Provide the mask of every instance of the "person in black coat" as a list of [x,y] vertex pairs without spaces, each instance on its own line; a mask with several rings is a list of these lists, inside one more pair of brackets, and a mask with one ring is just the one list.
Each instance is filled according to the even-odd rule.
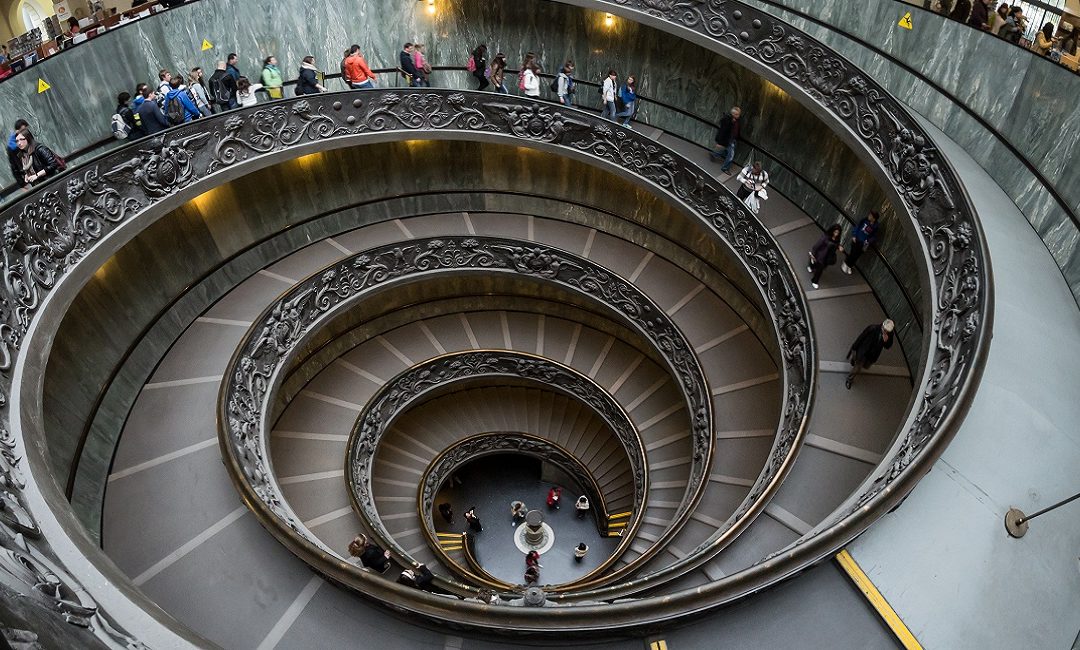
[[313,94],[326,91],[325,89],[319,82],[319,73],[315,65],[315,57],[308,55],[303,60],[299,72],[295,94],[299,96],[309,94]]
[[475,506],[466,511],[463,515],[469,525],[470,529],[475,533],[479,533],[483,531],[482,525],[479,518],[475,513]]
[[990,9],[989,5],[990,0],[974,0],[973,7],[967,20],[967,24],[978,29],[989,32],[988,21]]
[[417,86],[420,79],[420,74],[415,65],[413,54],[413,45],[410,41],[403,46],[403,50],[399,54],[399,67],[406,76],[409,86],[413,87]]
[[472,54],[472,60],[475,68],[471,73],[478,82],[478,86],[476,90],[481,91],[485,90],[490,84],[487,75],[487,64],[488,66],[487,55],[488,49],[486,44],[479,44]]
[[874,324],[867,327],[863,330],[852,345],[848,353],[848,359],[853,366],[845,381],[846,389],[851,389],[855,377],[861,370],[871,367],[878,359],[883,350],[891,348],[894,336],[894,323],[891,319],[887,319],[880,324]]
[[35,185],[63,171],[63,166],[60,160],[52,150],[46,146],[37,143],[29,129],[23,126],[16,134],[15,140],[18,151],[17,155],[20,175],[16,177],[18,181],[25,186]]
[[721,119],[718,129],[714,137],[715,148],[710,154],[710,159],[715,162],[723,159],[721,170],[725,174],[730,173],[730,169],[733,163],[736,145],[741,129],[740,117],[742,108],[736,106],[731,109],[730,113]]
[[417,563],[412,566],[414,567],[403,570],[396,581],[401,584],[419,589],[437,591],[432,588],[432,584],[434,576],[430,570],[422,563]]
[[358,558],[363,566],[381,573],[385,572],[389,568],[390,564],[389,559],[390,555],[389,551],[385,551],[377,545],[368,541],[365,535],[358,535],[349,545],[349,554]]
[[837,259],[837,250],[843,251],[843,247],[840,243],[842,230],[840,224],[835,224],[824,233],[810,251],[810,264],[807,269],[811,274],[811,284],[814,289],[818,289],[821,276],[825,268],[836,263]]

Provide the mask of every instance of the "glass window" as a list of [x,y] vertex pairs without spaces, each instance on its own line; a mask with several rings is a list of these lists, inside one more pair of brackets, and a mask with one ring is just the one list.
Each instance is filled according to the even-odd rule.
[[37,6],[27,0],[23,0],[20,7],[20,13],[26,33],[38,28],[42,28],[44,18]]
[[1026,28],[1022,37],[1030,42],[1034,42],[1037,32],[1048,22],[1054,26],[1055,32],[1061,17],[1062,9],[1065,4],[1065,0],[1041,0],[1037,2],[1019,2],[1026,20]]

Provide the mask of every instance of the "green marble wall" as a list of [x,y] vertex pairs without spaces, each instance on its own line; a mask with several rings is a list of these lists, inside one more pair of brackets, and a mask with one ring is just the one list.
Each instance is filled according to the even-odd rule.
[[[912,8],[894,0],[859,0],[859,11],[851,11],[852,0],[818,0],[809,3],[792,0],[746,0],[748,4],[767,10],[818,38],[859,66],[891,92],[961,145],[996,181],[1030,221],[1061,269],[1074,295],[1080,301],[1080,228],[1049,192],[1048,186],[1061,195],[1072,214],[1080,214],[1080,163],[1076,154],[1080,135],[1080,77],[1069,70],[998,39],[926,11],[913,10],[914,30],[904,30],[895,25],[901,15]],[[871,44],[930,79],[970,109],[1013,146],[1012,150],[947,96],[883,56],[852,40],[846,33]],[[782,9],[786,6],[825,22],[827,28]],[[1043,182],[1025,166],[1024,161],[1036,168]]]
[[[855,155],[817,119],[778,87],[718,55],[663,32],[621,18],[606,27],[603,14],[547,0],[438,0],[438,14],[429,17],[421,2],[360,0],[353,3],[302,3],[297,0],[257,3],[234,0],[202,0],[108,33],[83,46],[43,62],[31,72],[0,84],[0,115],[27,117],[43,140],[61,151],[72,151],[106,136],[116,93],[142,80],[155,79],[159,67],[212,69],[215,59],[237,50],[242,72],[256,73],[265,54],[275,54],[290,78],[303,55],[313,54],[328,72],[336,72],[342,49],[354,42],[361,45],[372,68],[391,67],[404,40],[423,41],[434,66],[462,66],[475,43],[487,42],[492,52],[502,50],[515,68],[525,51],[536,51],[546,70],[556,69],[566,57],[576,60],[580,79],[599,80],[609,67],[637,75],[642,93],[706,118],[719,119],[733,103],[741,104],[747,119],[744,135],[764,150],[775,153],[810,183],[773,168],[774,184],[825,226],[844,217],[831,204],[856,217],[885,205],[884,194]],[[711,142],[712,126],[645,102],[638,117],[696,142]],[[891,227],[882,247],[916,302],[921,294],[913,264],[898,227]],[[439,72],[435,85],[470,88],[471,80],[464,72]],[[54,87],[43,95],[36,92],[37,77],[46,79]],[[578,101],[595,103],[597,94],[584,88]],[[204,38],[216,48],[204,53],[199,48]],[[870,271],[895,284],[887,272]],[[380,80],[383,85],[397,82],[388,76]],[[331,81],[331,88],[344,88],[340,82]],[[901,308],[903,299],[888,300]]]

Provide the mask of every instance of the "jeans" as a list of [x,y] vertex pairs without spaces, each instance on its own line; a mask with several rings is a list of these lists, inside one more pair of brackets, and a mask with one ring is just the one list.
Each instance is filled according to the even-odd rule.
[[616,106],[614,101],[605,101],[603,110],[600,117],[604,118],[614,120],[616,113]]
[[501,94],[508,94],[508,90],[505,83],[500,83],[495,86],[494,92]]
[[715,161],[723,158],[724,160],[721,170],[722,172],[726,172],[732,167],[736,147],[736,143],[732,142],[725,149],[717,149],[710,153],[711,159]]
[[845,257],[845,264],[849,267],[854,268],[858,260],[865,251],[863,244],[859,243],[855,238],[851,238],[851,244],[847,250],[847,253]]
[[559,103],[565,106],[574,106],[572,96],[568,94],[569,95],[565,95],[559,96]]
[[374,88],[373,80],[369,79],[365,81],[360,83],[352,83],[351,86],[354,89],[370,89]]
[[624,117],[625,119],[620,123],[625,126],[629,124],[635,112],[635,102],[630,102],[625,105],[624,110],[617,113],[614,117]]

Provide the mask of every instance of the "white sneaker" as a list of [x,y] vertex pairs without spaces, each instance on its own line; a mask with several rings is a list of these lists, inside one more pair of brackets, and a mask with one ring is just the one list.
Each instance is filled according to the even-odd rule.
[[819,289],[819,285],[816,283],[810,283],[814,290]]
[[842,271],[846,274],[851,275],[853,271],[851,267],[848,266],[845,261],[845,263],[842,263]]
[[813,270],[811,266],[808,266],[807,269],[808,272],[811,273],[813,272]]

